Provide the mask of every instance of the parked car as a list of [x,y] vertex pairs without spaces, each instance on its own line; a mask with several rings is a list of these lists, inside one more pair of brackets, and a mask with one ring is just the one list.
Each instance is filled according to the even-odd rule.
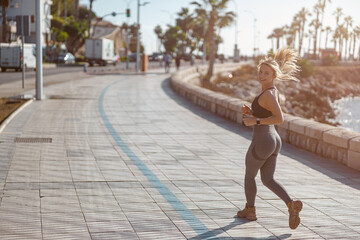
[[154,53],[151,55],[149,55],[149,61],[162,61],[163,59],[163,54],[161,53]]
[[[129,62],[136,62],[136,53],[132,53],[128,55],[129,58]],[[139,53],[140,60],[141,60],[142,54],[143,53]]]
[[70,53],[65,53],[67,54],[60,54],[57,59],[57,61],[58,63],[73,64],[75,63],[75,59],[74,55]]

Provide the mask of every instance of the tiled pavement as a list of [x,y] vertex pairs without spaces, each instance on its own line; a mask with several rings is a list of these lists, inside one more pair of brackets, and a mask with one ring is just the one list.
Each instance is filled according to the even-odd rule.
[[[258,194],[256,202],[258,221],[250,222],[235,218],[237,210],[244,206],[244,158],[251,139],[251,130],[222,119],[195,106],[173,93],[169,86],[168,75],[153,72],[147,75],[104,75],[45,87],[46,100],[32,103],[17,115],[0,135],[0,181],[1,187],[0,218],[0,239],[175,239],[360,239],[360,172],[354,171],[339,164],[284,144],[278,160],[276,177],[286,188],[292,197],[301,199],[304,203],[301,225],[295,230],[289,230],[286,205],[258,181]],[[14,143],[15,137],[52,138],[52,143]]]

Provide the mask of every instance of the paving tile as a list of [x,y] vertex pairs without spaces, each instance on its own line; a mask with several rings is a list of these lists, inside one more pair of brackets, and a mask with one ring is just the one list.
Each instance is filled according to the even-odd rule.
[[127,218],[125,214],[119,209],[115,211],[91,211],[89,211],[83,212],[84,216],[85,216],[86,222],[98,222],[123,221],[127,220]]
[[111,231],[112,232],[95,233],[91,233],[91,239],[94,240],[104,240],[102,239],[111,240],[126,239],[137,240],[139,239],[138,235],[134,232],[128,231],[123,231],[119,232]]

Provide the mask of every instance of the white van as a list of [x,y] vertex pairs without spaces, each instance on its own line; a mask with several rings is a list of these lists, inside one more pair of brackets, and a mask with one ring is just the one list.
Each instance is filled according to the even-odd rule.
[[[21,45],[17,44],[9,44],[1,43],[0,46],[0,63],[1,71],[4,72],[8,69],[14,69],[17,71],[21,71],[22,69],[21,57],[22,57]],[[35,44],[24,44],[24,61],[25,69],[35,69],[36,67]]]

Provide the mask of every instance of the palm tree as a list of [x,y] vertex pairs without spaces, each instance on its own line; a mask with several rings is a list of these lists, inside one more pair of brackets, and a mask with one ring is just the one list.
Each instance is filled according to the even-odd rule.
[[286,30],[287,36],[287,43],[288,47],[294,48],[295,46],[296,35],[297,29],[296,27],[292,22],[290,26],[287,26],[287,32]]
[[327,26],[325,29],[326,34],[325,45],[325,50],[327,48],[327,44],[329,32],[330,34],[331,30],[332,32],[331,27]]
[[[326,4],[327,2],[331,3],[331,0],[322,0],[322,2],[321,4],[321,0],[318,0],[318,2],[319,2],[321,6],[320,5],[321,17],[321,23],[320,21],[321,26],[323,26],[324,20],[324,15]],[[319,48],[320,50],[321,41],[322,31],[320,31],[319,38]]]
[[[215,60],[215,29],[218,28],[222,18],[229,18],[229,23],[233,21],[235,16],[235,12],[229,12],[223,13],[229,0],[203,0],[205,6],[203,9],[203,5],[197,2],[190,3],[197,6],[202,14],[204,9],[207,17],[208,26],[207,33],[209,41],[210,48],[209,59],[209,64],[208,71],[206,75],[203,80],[208,83],[213,73],[213,68]],[[206,6],[209,5],[210,7],[209,14],[207,11]]]
[[298,42],[300,41],[301,23],[301,21],[296,17],[298,16],[294,16],[293,20],[291,24],[290,28],[294,30],[294,37],[293,46],[291,47],[295,48],[296,37],[298,34]]
[[[356,26],[353,31],[354,32],[353,37],[353,53],[355,57],[355,55],[356,39],[360,37],[360,25],[358,26]],[[360,61],[360,46],[359,48],[359,53],[358,57]]]
[[282,28],[275,28],[272,33],[272,34],[276,40],[276,49],[279,49],[280,47],[280,40],[284,35],[284,29]]
[[314,46],[313,53],[315,58],[318,58],[316,57],[317,53],[317,40],[318,30],[321,26],[320,19],[319,21],[319,16],[321,12],[321,7],[322,7],[320,3],[317,3],[314,7],[313,9],[315,17],[315,19],[311,22],[310,26],[311,24],[314,28]]
[[347,55],[347,50],[348,42],[350,34],[348,30],[349,30],[349,27],[352,27],[353,20],[351,16],[346,16],[344,20],[346,24],[346,30],[345,41],[346,39],[345,46],[345,58],[346,60],[348,56]]
[[344,28],[344,24],[340,25],[339,25],[335,32],[337,37],[338,37],[339,45],[339,56],[340,60],[342,59],[343,43],[344,38],[346,38],[347,32],[345,26]]
[[[340,17],[343,15],[342,8],[338,7],[333,13],[333,14],[336,18],[336,29],[338,29],[339,25]],[[335,37],[334,45],[334,49],[336,49],[337,45],[337,42]]]
[[309,38],[308,47],[308,57],[310,57],[310,54],[311,50],[310,52],[311,48],[311,41],[314,34],[313,30],[309,29],[308,28],[308,33],[305,35]]
[[10,7],[9,6],[9,0],[0,0],[0,5],[2,8],[2,42],[7,42],[7,25],[6,8]]
[[272,48],[272,52],[274,52],[274,41],[272,40],[276,37],[275,36],[273,32],[269,35],[268,35],[267,39],[271,39],[272,46],[271,50]]
[[349,61],[351,59],[353,59],[353,54],[351,53],[351,49],[353,38],[354,33],[353,32],[349,32],[348,35],[349,42],[348,49],[348,57]]
[[305,25],[308,16],[311,16],[310,12],[305,8],[302,8],[295,16],[298,21],[300,22],[299,35],[299,53],[301,56],[302,47],[305,31]]

